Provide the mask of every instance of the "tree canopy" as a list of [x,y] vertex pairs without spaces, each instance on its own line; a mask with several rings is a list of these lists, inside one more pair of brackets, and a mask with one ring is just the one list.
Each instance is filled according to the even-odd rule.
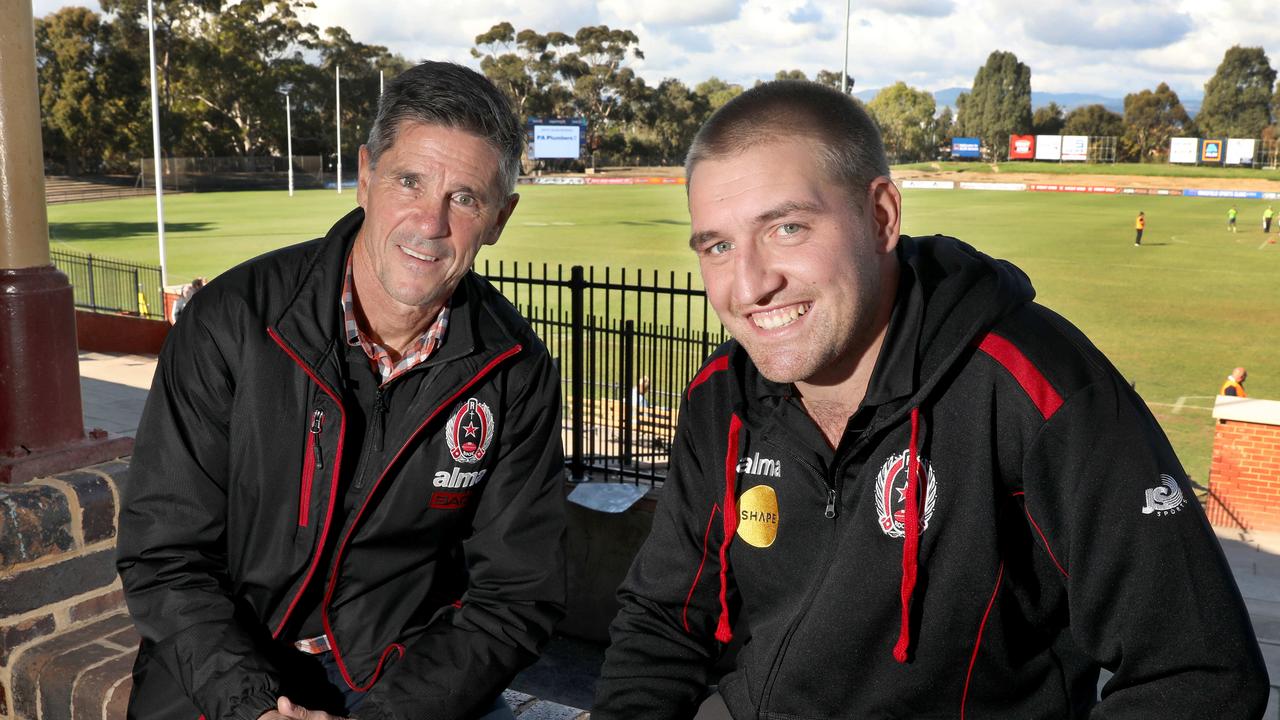
[[1196,124],[1207,136],[1225,138],[1229,137],[1256,138],[1272,123],[1271,105],[1277,73],[1271,66],[1263,47],[1242,47],[1237,45],[1228,49],[1214,76],[1205,85],[1205,94],[1201,109],[1196,118]]
[[986,62],[976,73],[971,91],[960,95],[957,100],[959,131],[963,135],[981,137],[989,147],[994,159],[1002,159],[1007,153],[1007,139],[1009,135],[1027,133],[1031,128],[1031,70],[1011,52],[997,51],[991,53]]

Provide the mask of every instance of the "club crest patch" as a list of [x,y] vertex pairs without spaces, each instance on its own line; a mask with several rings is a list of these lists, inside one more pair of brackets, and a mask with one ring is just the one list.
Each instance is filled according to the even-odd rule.
[[1158,516],[1172,515],[1182,510],[1188,504],[1181,489],[1173,477],[1162,473],[1160,477],[1161,483],[1158,487],[1145,489],[1145,503],[1142,509],[1142,513],[1147,515],[1154,514]]
[[[908,451],[904,451],[887,459],[878,473],[875,486],[875,501],[881,530],[891,538],[905,538],[906,491],[909,476],[907,460]],[[935,508],[937,496],[937,481],[931,465],[924,459],[919,459],[918,481],[924,481],[926,488],[920,523],[920,533],[926,530]]]
[[459,463],[475,463],[483,458],[493,438],[496,427],[493,415],[489,407],[475,398],[470,398],[455,408],[448,420],[445,431],[447,444],[452,458]]

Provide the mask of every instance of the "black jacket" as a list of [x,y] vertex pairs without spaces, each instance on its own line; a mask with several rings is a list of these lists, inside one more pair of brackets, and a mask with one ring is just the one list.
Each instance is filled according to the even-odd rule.
[[[1178,460],[1140,397],[1076,328],[1031,300],[1034,293],[1023,273],[950,238],[903,239],[898,252],[902,271],[894,313],[862,407],[833,456],[788,387],[765,380],[734,341],[718,349],[688,388],[667,478],[651,532],[623,585],[593,719],[689,718],[705,688],[708,667],[743,619],[751,634],[718,689],[737,720],[823,718],[1260,718],[1269,693],[1266,672],[1242,599]],[[1099,667],[1115,672],[1097,702]]]
[[[300,655],[281,636],[306,585],[323,584],[323,622],[346,682],[356,689],[371,688],[359,718],[463,718],[483,708],[539,651],[562,612],[565,592],[564,529],[558,378],[546,350],[514,308],[480,277],[469,273],[455,292],[446,340],[432,359],[390,382],[382,451],[366,442],[351,488],[359,495],[343,526],[331,526],[344,441],[345,414],[340,402],[343,332],[339,301],[346,256],[364,215],[359,209],[341,220],[324,238],[276,251],[227,271],[192,299],[165,344],[137,437],[129,481],[123,490],[117,560],[127,601],[143,641],[136,664],[130,716],[149,719],[256,718],[283,693],[305,706],[318,685],[299,668]],[[332,567],[317,567],[326,537],[337,541]]]

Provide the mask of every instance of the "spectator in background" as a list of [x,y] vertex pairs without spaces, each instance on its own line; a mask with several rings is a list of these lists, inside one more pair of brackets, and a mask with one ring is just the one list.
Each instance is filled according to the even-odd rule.
[[179,315],[190,300],[192,296],[204,286],[206,280],[202,277],[196,277],[189,283],[183,286],[178,298],[174,303],[172,307],[172,322],[176,323]]
[[638,380],[636,385],[631,390],[631,404],[633,408],[643,408],[648,407],[647,394],[650,386],[650,382],[648,376],[641,376]]
[[1244,383],[1247,377],[1247,372],[1245,368],[1241,367],[1236,367],[1228,376],[1220,389],[1219,394],[1222,395],[1240,397],[1247,397],[1244,387]]
[[1135,222],[1135,228],[1136,232],[1134,246],[1140,246],[1146,223],[1144,213],[1140,210]]
[[1228,210],[1227,217],[1227,224],[1229,232],[1237,232],[1237,219],[1238,213],[1237,209],[1234,205]]

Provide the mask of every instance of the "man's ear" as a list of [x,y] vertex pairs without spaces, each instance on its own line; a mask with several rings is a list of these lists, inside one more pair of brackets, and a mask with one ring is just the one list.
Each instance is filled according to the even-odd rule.
[[358,166],[357,201],[359,206],[363,208],[366,207],[366,200],[368,196],[368,188],[371,181],[373,170],[371,157],[367,145],[362,144],[359,149]]
[[900,236],[901,224],[901,193],[889,177],[882,176],[873,180],[868,187],[867,198],[867,207],[869,219],[876,241],[877,251],[883,254],[889,254],[894,252]]
[[486,245],[492,245],[496,243],[504,229],[507,222],[513,213],[519,201],[520,197],[519,193],[512,193],[507,197],[505,202],[500,209],[490,236],[485,242]]

